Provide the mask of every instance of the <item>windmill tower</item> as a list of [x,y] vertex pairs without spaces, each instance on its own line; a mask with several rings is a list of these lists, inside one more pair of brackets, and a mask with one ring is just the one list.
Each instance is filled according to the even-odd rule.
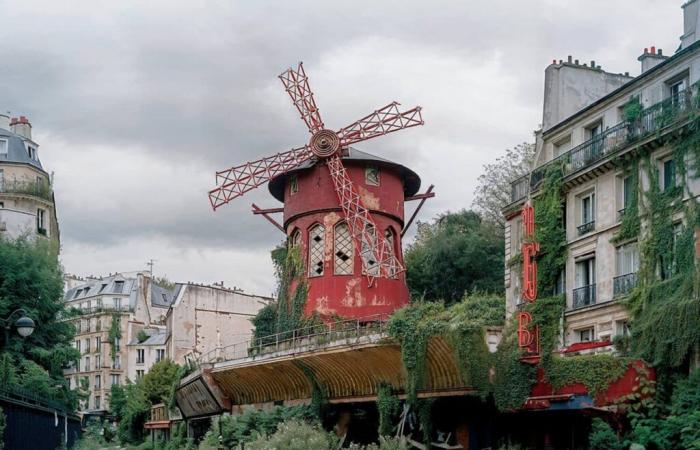
[[[433,196],[432,187],[425,194],[417,195],[421,180],[413,171],[397,163],[357,150],[353,144],[406,128],[423,125],[420,106],[401,112],[398,103],[394,102],[336,132],[325,128],[301,62],[297,68],[285,71],[280,78],[311,135],[310,142],[304,146],[218,172],[216,178],[218,187],[209,192],[210,202],[214,210],[266,182],[273,197],[284,203],[284,208],[262,210],[253,204],[253,213],[264,215],[288,236],[288,245],[300,246],[309,288],[305,312],[308,316],[315,312],[324,317],[362,318],[377,314],[389,314],[408,302],[408,290],[405,281],[401,237],[426,199]],[[404,202],[418,199],[422,201],[408,222],[404,221]],[[278,224],[268,215],[275,212],[283,212],[283,225]]]

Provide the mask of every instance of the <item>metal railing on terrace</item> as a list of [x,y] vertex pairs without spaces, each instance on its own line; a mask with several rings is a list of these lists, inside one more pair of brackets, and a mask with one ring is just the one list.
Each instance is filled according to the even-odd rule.
[[22,194],[37,197],[45,200],[52,201],[52,189],[49,183],[45,181],[40,182],[38,181],[10,181],[6,180],[0,184],[0,193]]
[[613,295],[616,296],[625,294],[632,290],[636,286],[638,277],[637,278],[637,273],[630,273],[624,275],[613,277]]
[[[548,168],[560,164],[563,169],[564,177],[586,168],[642,138],[646,137],[685,117],[687,112],[698,109],[698,102],[693,97],[693,93],[698,89],[695,87],[681,92],[642,110],[638,118],[623,121],[557,157],[534,169],[529,175],[517,179],[511,182],[511,202],[516,202],[527,196],[528,191],[535,192],[544,178]],[[529,182],[524,181],[529,178]]]
[[59,401],[50,399],[37,395],[33,392],[17,386],[0,386],[0,396],[10,400],[21,402],[25,404],[38,406],[63,411],[68,411],[67,406],[63,403]]
[[211,350],[198,358],[198,363],[209,363],[235,360],[266,355],[281,351],[318,349],[341,340],[357,340],[366,336],[386,333],[389,314],[379,314],[359,318],[318,324],[253,339]]
[[573,300],[573,309],[576,309],[595,304],[596,302],[596,284],[589,284],[591,285],[583,286],[572,290]]

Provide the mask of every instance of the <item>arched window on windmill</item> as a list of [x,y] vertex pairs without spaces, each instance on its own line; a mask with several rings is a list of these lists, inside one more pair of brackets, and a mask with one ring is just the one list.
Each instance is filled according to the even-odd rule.
[[324,270],[324,226],[317,224],[309,230],[308,248],[309,254],[309,277],[323,276]]
[[365,235],[362,240],[361,257],[364,263],[364,266],[367,274],[371,276],[379,276],[379,271],[380,267],[374,253],[373,249],[377,248],[377,241],[375,227],[369,223],[366,227]]
[[353,247],[352,238],[347,223],[341,222],[334,227],[334,275],[353,275]]
[[[390,248],[392,259],[393,262],[398,262],[398,257],[396,256],[398,253],[396,245],[398,241],[396,237],[396,233],[392,227],[388,227],[385,231],[385,238]],[[389,268],[388,273],[391,278],[396,278],[398,272],[398,268],[396,264],[392,264]]]
[[295,229],[290,236],[288,242],[290,247],[299,247],[301,244],[301,233],[299,229]]

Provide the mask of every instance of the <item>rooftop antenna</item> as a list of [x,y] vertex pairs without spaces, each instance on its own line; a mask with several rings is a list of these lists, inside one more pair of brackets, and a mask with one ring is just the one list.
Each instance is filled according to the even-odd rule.
[[151,279],[153,276],[153,269],[154,263],[158,260],[152,259],[150,259],[149,262],[146,263],[147,266],[149,266],[149,272],[150,270]]

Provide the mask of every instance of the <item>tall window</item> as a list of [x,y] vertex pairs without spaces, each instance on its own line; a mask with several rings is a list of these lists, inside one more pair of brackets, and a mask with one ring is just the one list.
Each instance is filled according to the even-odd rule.
[[137,358],[136,363],[139,364],[143,364],[145,361],[145,350],[143,349],[137,349]]
[[302,244],[301,243],[301,233],[297,228],[291,235],[289,241],[292,247],[297,247]]
[[578,227],[579,235],[585,234],[595,229],[595,218],[596,214],[595,197],[595,192],[590,193],[580,197],[580,224]]
[[[4,170],[2,169],[0,169],[0,191],[3,191],[4,189]],[[1,144],[4,141],[0,141],[0,146]]]
[[113,361],[112,369],[121,369],[121,359],[120,355],[115,355]]
[[366,231],[367,239],[363,239],[361,251],[361,257],[363,261],[364,267],[369,275],[375,276],[379,276],[379,266],[373,251],[376,246],[376,231],[372,225],[368,225]]
[[99,396],[95,396],[94,402],[95,406],[95,409],[100,409],[101,405],[101,397]]
[[[396,256],[397,252],[396,245],[397,240],[394,231],[390,226],[385,231],[385,238],[390,248],[392,256]],[[389,269],[389,276],[393,278],[397,275],[398,271],[398,267],[392,265]],[[392,260],[397,261],[397,257]]]
[[596,302],[596,277],[595,258],[591,258],[586,260],[577,262],[575,268],[575,287],[572,292],[573,296],[573,309],[595,304]]
[[139,380],[144,377],[144,370],[136,370],[136,379]]
[[553,144],[553,157],[555,158],[565,153],[571,149],[571,136],[569,135],[562,139],[561,139]]
[[42,209],[37,209],[37,214],[36,218],[37,224],[37,232],[40,234],[46,234],[45,216],[45,211]]
[[101,367],[101,355],[99,354],[98,353],[95,357],[95,370],[99,370]]
[[8,141],[4,139],[0,139],[0,155],[7,155],[8,153]]
[[95,389],[101,389],[101,375],[97,374],[99,375],[95,375]]
[[120,375],[118,374],[112,374],[111,377],[111,384],[114,385],[119,385],[120,383]]
[[670,158],[662,161],[662,186],[662,190],[666,191],[667,190],[676,187],[676,171],[674,159]]
[[589,327],[587,328],[581,329],[577,331],[579,342],[589,342],[594,340],[594,331],[593,327]]
[[120,280],[114,282],[114,293],[122,293],[123,291],[124,283],[125,282]]
[[309,276],[311,277],[322,276],[324,271],[324,227],[317,223],[309,232]]
[[165,357],[165,350],[163,349],[157,349],[156,352],[156,362],[158,362],[164,359]]
[[637,243],[635,242],[617,247],[616,252],[617,265],[616,270],[618,276],[636,273],[639,267],[639,256]]
[[335,225],[334,236],[334,274],[339,275],[349,275],[353,273],[353,245],[348,226],[345,222]]
[[116,310],[120,310],[121,308],[121,298],[113,298],[113,308]]
[[686,81],[684,78],[683,80],[677,81],[669,85],[669,92],[672,104],[676,106],[683,104],[685,99],[684,96],[686,88]]
[[290,195],[295,195],[298,191],[298,178],[296,174],[291,174],[289,178],[289,183]]

